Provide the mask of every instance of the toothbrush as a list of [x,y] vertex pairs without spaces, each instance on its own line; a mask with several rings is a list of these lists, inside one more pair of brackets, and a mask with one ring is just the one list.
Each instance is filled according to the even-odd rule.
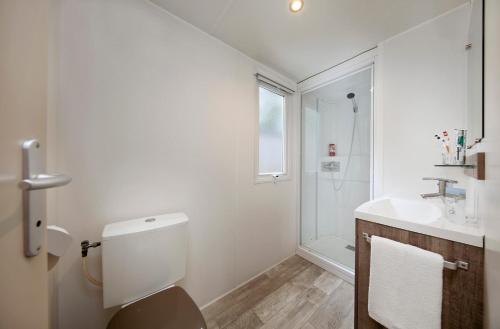
[[[444,152],[448,154],[450,153],[450,149],[449,146],[444,137],[442,139],[439,135],[435,134],[434,136],[437,140],[442,142],[442,144],[441,144],[443,148],[446,152]],[[445,134],[448,134],[445,132],[447,131],[443,132],[443,135],[446,136]]]
[[446,164],[449,157],[449,146],[448,146],[444,137],[441,137],[437,134],[434,135],[434,136],[438,142],[442,150],[441,153],[443,160],[443,164]]
[[449,142],[450,144],[450,139],[447,131],[443,131],[443,141],[445,142],[445,146],[447,151],[448,156],[450,153],[450,147]]
[[446,141],[444,140],[442,140],[444,149],[449,156],[450,153],[450,148]]
[[[444,139],[442,139],[439,135],[435,134],[434,136],[437,140],[441,147],[442,147],[444,151],[443,152],[443,156],[444,154],[444,153],[448,153],[448,150],[445,143],[446,143]],[[439,143],[440,141],[443,143]],[[447,152],[444,152],[445,150]]]

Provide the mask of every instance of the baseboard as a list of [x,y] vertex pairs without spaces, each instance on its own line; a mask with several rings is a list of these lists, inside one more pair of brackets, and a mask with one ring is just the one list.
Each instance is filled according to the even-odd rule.
[[285,261],[291,257],[297,255],[326,270],[338,276],[350,284],[354,285],[354,273],[348,269],[338,264],[334,264],[329,260],[325,258],[315,254],[301,247],[299,247],[294,254],[288,256],[255,275],[228,291],[212,300],[201,307],[200,309],[203,310],[218,301],[225,297],[236,290],[247,284],[259,276],[267,272],[271,269]]
[[200,309],[203,310],[212,304],[218,301],[231,293],[245,285],[256,278],[263,274],[267,272],[271,269],[285,261],[290,258],[296,255],[295,253],[293,254],[288,256],[255,275],[225,293],[214,299],[209,302],[201,307]]

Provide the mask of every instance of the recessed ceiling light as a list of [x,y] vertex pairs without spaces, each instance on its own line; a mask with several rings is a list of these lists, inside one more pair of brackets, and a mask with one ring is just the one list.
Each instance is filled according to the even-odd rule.
[[290,0],[289,3],[289,9],[293,12],[295,13],[301,11],[304,5],[304,1],[302,0]]

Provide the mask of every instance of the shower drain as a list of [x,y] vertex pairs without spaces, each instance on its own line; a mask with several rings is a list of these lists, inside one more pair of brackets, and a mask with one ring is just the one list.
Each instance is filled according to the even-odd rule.
[[346,245],[345,248],[351,251],[355,251],[355,247],[352,245]]

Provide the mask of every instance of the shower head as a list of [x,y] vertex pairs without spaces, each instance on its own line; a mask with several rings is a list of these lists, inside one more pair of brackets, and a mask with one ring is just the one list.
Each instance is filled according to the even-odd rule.
[[358,107],[357,103],[355,99],[355,94],[351,92],[347,94],[346,97],[352,101],[353,107],[353,112],[356,114],[358,111]]

